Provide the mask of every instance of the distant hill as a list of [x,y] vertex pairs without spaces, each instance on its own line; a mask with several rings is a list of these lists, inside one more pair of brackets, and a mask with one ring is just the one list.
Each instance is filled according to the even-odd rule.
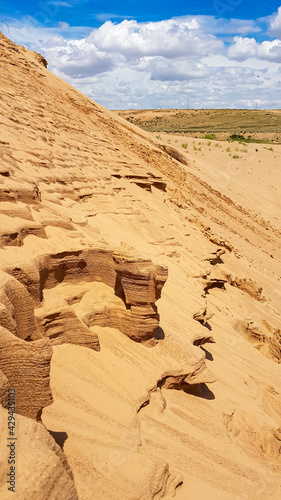
[[228,135],[235,133],[244,134],[247,138],[250,134],[253,137],[262,136],[271,141],[281,141],[281,110],[254,110],[232,109],[201,109],[197,110],[193,109],[186,110],[180,109],[156,109],[154,110],[132,110],[116,111],[116,113],[132,123],[139,126],[147,131],[153,132],[182,133],[191,135],[198,134],[198,137],[207,134],[216,134],[216,138],[226,139]]

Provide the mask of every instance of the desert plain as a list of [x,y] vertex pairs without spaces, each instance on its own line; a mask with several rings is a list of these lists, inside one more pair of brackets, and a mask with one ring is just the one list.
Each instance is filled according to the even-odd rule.
[[0,499],[156,500],[160,499],[197,500],[278,500],[281,496],[281,333],[280,320],[281,277],[280,162],[281,152],[276,121],[270,116],[272,131],[247,130],[257,142],[225,140],[232,132],[241,135],[241,127],[231,129],[231,119],[224,137],[210,128],[197,133],[156,128],[146,131],[132,120],[133,111],[125,111],[123,117],[102,107],[51,73],[43,57],[14,44],[0,33],[1,99],[0,174],[0,404],[1,427]]

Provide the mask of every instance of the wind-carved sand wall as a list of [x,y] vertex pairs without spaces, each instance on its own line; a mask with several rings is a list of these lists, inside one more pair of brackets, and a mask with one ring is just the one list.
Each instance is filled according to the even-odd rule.
[[[52,289],[63,282],[65,286],[59,289],[59,296],[65,295],[64,304],[61,308],[52,308],[46,299],[46,306],[38,309],[37,314],[39,328],[43,335],[49,336],[52,342],[56,344],[66,342],[90,346],[95,349],[99,349],[98,340],[89,328],[95,325],[116,328],[137,342],[142,342],[153,339],[155,330],[159,324],[159,317],[155,303],[161,297],[161,290],[168,276],[167,268],[155,265],[149,260],[119,255],[110,251],[91,249],[45,256],[39,260],[40,288],[40,294],[46,289]],[[96,293],[97,283],[104,283],[104,299],[96,300]],[[74,288],[75,284],[80,286],[78,291]]]
[[[51,345],[70,343],[88,347],[98,351],[100,347],[98,337],[90,328],[95,325],[116,328],[135,341],[141,342],[153,339],[156,344],[154,333],[159,324],[159,317],[155,303],[161,297],[161,290],[168,276],[167,268],[154,265],[151,261],[119,255],[99,249],[70,251],[38,257],[27,287],[11,276],[1,271],[0,312],[0,347],[1,351],[0,368],[17,391],[17,411],[23,415],[38,419],[44,406],[52,402],[49,380],[50,364],[52,352]],[[102,300],[94,301],[98,282],[104,284],[105,293]],[[49,293],[44,301],[44,290],[56,292],[55,288],[60,285],[58,299],[56,293]],[[18,276],[23,276],[24,272],[16,268]],[[80,289],[77,296],[77,284]],[[34,308],[34,302],[38,307]]]
[[[41,423],[27,421],[26,417],[41,422],[42,409],[53,402],[50,381],[52,345],[69,343],[100,351],[98,335],[90,329],[94,326],[116,328],[136,342],[142,342],[152,346],[158,343],[156,331],[159,326],[159,316],[155,303],[161,296],[161,291],[168,277],[168,267],[153,264],[151,260],[138,258],[102,249],[87,249],[43,255],[28,263],[28,272],[19,266],[9,269],[10,274],[1,271],[0,310],[0,402],[4,408],[8,408],[8,388],[13,387],[17,396],[16,403],[18,441],[22,449],[18,472],[20,483],[25,485],[20,494],[32,495],[32,485],[26,476],[24,457],[31,464],[33,460],[26,447],[26,435],[32,432],[33,445],[42,448],[41,461],[36,470],[36,475],[41,488],[40,498],[53,498],[57,491],[65,491],[65,498],[77,498],[72,474],[65,456]],[[202,362],[183,372],[167,373],[157,383],[157,387],[180,388],[212,380],[202,357]],[[40,480],[43,467],[51,471],[44,482]],[[50,469],[49,462],[52,452],[55,456],[56,470]],[[151,391],[156,391],[156,385],[142,398],[149,403]],[[1,409],[1,418],[5,420],[5,410]],[[166,480],[171,473],[164,468]],[[22,436],[22,427],[27,430]],[[163,481],[160,473],[159,482]]]
[[[53,401],[50,385],[50,372],[52,352],[52,344],[71,343],[96,350],[100,349],[98,337],[90,328],[95,325],[117,328],[135,341],[140,342],[152,339],[159,322],[155,301],[160,298],[162,288],[167,278],[167,268],[154,265],[151,261],[119,255],[98,249],[92,249],[47,255],[38,258],[31,267],[27,286],[12,276],[1,271],[0,308],[0,401],[3,407],[8,407],[8,388],[12,387],[16,394],[16,412],[23,416],[18,418],[18,439],[25,453],[21,453],[19,472],[26,488],[20,493],[31,494],[31,485],[26,477],[23,458],[31,459],[25,447],[26,433],[20,432],[22,427],[33,433],[32,440],[43,450],[40,465],[36,470],[39,476],[42,468],[49,465],[48,451],[55,453],[56,469],[55,480],[48,476],[46,484],[42,482],[45,492],[40,498],[54,497],[56,491],[64,491],[65,498],[77,498],[71,473],[63,453],[44,428],[40,429],[36,423],[25,423],[24,416],[40,421],[42,409]],[[65,287],[62,305],[48,306],[48,299],[44,301],[44,291],[55,291],[58,286],[60,294],[62,285]],[[103,302],[99,301],[97,307],[92,293],[94,284],[103,284],[106,290]],[[91,307],[82,308],[79,316],[72,307],[86,300],[86,306],[90,295]],[[26,272],[18,267],[10,271],[26,282]],[[53,297],[58,304],[56,294],[50,293],[49,300]],[[1,419],[5,419],[5,411],[1,409]],[[76,290],[78,285],[80,292],[77,297]],[[113,296],[116,300],[107,300]]]

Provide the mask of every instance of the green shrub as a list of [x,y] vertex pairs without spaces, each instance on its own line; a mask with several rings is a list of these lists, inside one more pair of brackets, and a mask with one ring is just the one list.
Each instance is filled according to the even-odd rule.
[[240,134],[232,133],[229,137],[229,139],[227,140],[234,141],[241,141],[245,140],[245,139],[244,135]]

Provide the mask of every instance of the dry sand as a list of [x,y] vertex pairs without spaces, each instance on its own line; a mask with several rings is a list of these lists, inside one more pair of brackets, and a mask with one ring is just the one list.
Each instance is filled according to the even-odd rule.
[[[143,500],[156,499],[265,500],[281,498],[281,392],[280,273],[281,269],[280,222],[281,183],[279,174],[281,146],[273,146],[273,152],[262,145],[243,146],[225,143],[203,140],[146,133],[96,104],[49,72],[31,53],[0,36],[1,45],[0,240],[0,267],[6,272],[13,266],[26,269],[30,261],[41,255],[95,247],[133,253],[168,267],[169,276],[157,303],[161,330],[154,346],[135,342],[115,328],[91,327],[100,340],[101,352],[70,344],[54,346],[51,364],[51,385],[54,402],[43,410],[42,421],[63,446],[81,500]],[[79,297],[73,306],[78,316],[92,307],[90,302],[79,303],[85,285],[93,300],[101,296],[110,303],[115,300],[113,292],[100,283],[83,283],[64,283],[44,293],[44,301],[37,309],[64,296]],[[169,145],[180,150],[188,165],[179,162],[159,148],[159,144]],[[164,382],[177,374],[186,374],[190,382],[179,389]],[[149,183],[154,176],[162,176],[167,185],[166,192]],[[34,189],[40,190],[40,200],[35,203],[31,196]],[[212,337],[216,343],[198,344]],[[136,182],[142,176],[146,189]]]

